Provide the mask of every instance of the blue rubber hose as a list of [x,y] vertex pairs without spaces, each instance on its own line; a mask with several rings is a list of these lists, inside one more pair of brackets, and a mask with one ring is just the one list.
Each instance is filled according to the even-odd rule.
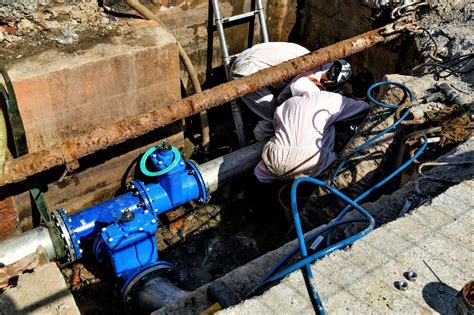
[[409,95],[410,101],[413,101],[414,98],[410,90],[404,84],[397,82],[385,81],[381,81],[370,86],[367,92],[367,96],[370,101],[376,105],[386,108],[396,109],[401,105],[399,104],[389,104],[383,103],[375,99],[372,95],[372,91],[376,88],[386,85],[394,85],[400,88],[404,91],[405,95]]
[[161,175],[165,174],[175,167],[179,162],[181,157],[179,150],[174,147],[171,148],[171,150],[174,155],[174,157],[172,161],[169,166],[168,165],[165,169],[158,171],[152,171],[148,170],[146,166],[146,162],[149,157],[156,149],[156,147],[150,147],[144,154],[141,159],[139,164],[140,170],[144,175],[151,177],[161,176]]
[[[309,285],[309,292],[313,300],[316,301],[317,307],[316,312],[319,314],[325,314],[322,303],[314,283],[314,278],[310,266],[311,262],[333,251],[351,244],[373,230],[375,223],[371,215],[356,203],[336,189],[321,181],[313,178],[306,177],[297,179],[292,185],[291,194],[291,198],[292,212],[296,228],[300,254],[303,258],[285,269],[273,275],[270,273],[264,278],[259,287],[262,287],[266,284],[280,279],[290,273],[304,267],[304,274]],[[337,243],[332,246],[316,253],[308,256],[304,237],[301,225],[297,204],[297,191],[298,185],[303,182],[309,182],[321,186],[353,206],[366,218],[364,221],[368,222],[369,226],[364,230],[344,240]],[[322,233],[348,222],[341,221],[336,223],[331,224],[322,229],[319,234],[314,235],[315,238]],[[273,274],[295,253],[291,253],[281,261],[271,270]],[[353,222],[361,221],[359,220]]]
[[[410,114],[410,110],[406,109],[401,115],[400,118],[391,125],[361,145],[355,148],[353,152],[347,157],[342,161],[338,165],[330,180],[330,183],[333,184],[337,176],[345,165],[354,155],[363,150],[367,147],[372,143],[380,138],[392,130],[396,127]],[[402,84],[397,82],[384,81],[373,84],[369,88],[367,94],[369,100],[376,105],[381,107],[395,109],[401,105],[391,104],[386,104],[379,101],[374,98],[372,94],[373,89],[385,85],[395,85],[401,88],[409,97],[411,102],[414,100],[413,96],[409,88]]]
[[[266,285],[273,274],[274,274],[285,264],[293,257],[299,252],[299,248],[294,248],[271,269],[261,280],[257,286],[254,290],[254,292],[258,291]],[[306,238],[305,242],[309,242],[315,239],[319,236],[326,232],[331,230],[338,226],[352,223],[361,222],[370,222],[366,219],[362,218],[356,218],[332,223],[329,225],[323,226],[323,228],[316,231],[313,234]]]
[[[356,202],[359,202],[369,195],[374,191],[379,188],[385,184],[405,169],[419,157],[427,147],[428,141],[426,136],[424,136],[422,145],[419,150],[415,153],[413,157],[408,160],[389,175],[375,185],[370,188],[353,200]],[[344,208],[334,220],[336,222],[340,221],[352,208],[350,204]],[[332,232],[328,232],[327,241],[328,246],[330,245],[331,237]]]
[[[260,289],[270,282],[276,281],[295,271],[304,267],[303,273],[312,302],[316,301],[316,306],[315,310],[317,314],[325,314],[321,300],[316,288],[313,275],[310,266],[312,262],[338,249],[348,246],[364,236],[373,230],[375,226],[375,219],[365,210],[358,203],[397,175],[407,167],[423,153],[427,146],[427,139],[425,135],[423,144],[413,157],[408,160],[389,175],[369,189],[353,200],[348,197],[335,188],[317,179],[306,177],[295,180],[292,186],[291,193],[291,204],[293,217],[299,246],[278,262],[266,276],[259,283],[254,292]],[[348,204],[332,222],[316,231],[305,240],[297,206],[297,191],[298,185],[303,182],[309,182],[322,187],[343,200]],[[355,234],[332,245],[330,240],[333,230],[338,226],[357,222],[364,222],[369,224],[364,230]],[[348,159],[397,126],[407,117],[410,112],[408,108],[403,113],[401,117],[393,124],[355,149],[338,167],[332,181]],[[374,88],[384,85],[395,85],[403,89],[406,95],[409,95],[411,102],[413,98],[411,91],[401,83],[384,81],[375,84],[370,87],[368,91],[368,97],[376,105],[388,108],[398,108],[399,105],[382,103],[374,99],[371,94]],[[306,242],[317,238],[327,231],[327,247],[308,256]],[[347,212],[353,208],[364,217],[341,221]],[[278,272],[299,250],[302,258],[284,269]]]
[[[364,218],[357,218],[341,221],[341,220],[353,204],[351,202],[339,215],[335,220],[326,226],[320,231],[317,231],[306,240],[311,241],[323,233],[328,231],[328,238],[331,236],[329,235],[334,228],[340,225],[358,222],[371,222]],[[353,200],[354,203],[361,200],[376,189],[387,182],[396,175],[404,169],[422,154],[427,145],[427,139],[425,138],[424,144],[415,154],[411,159],[406,162],[395,171],[386,178],[368,190],[369,193],[364,196],[362,195]],[[299,250],[295,248],[289,255],[284,258],[265,276],[261,282],[266,282],[278,280],[276,276],[272,277],[271,275],[275,273],[279,269]],[[262,283],[258,286],[263,287],[265,283]]]

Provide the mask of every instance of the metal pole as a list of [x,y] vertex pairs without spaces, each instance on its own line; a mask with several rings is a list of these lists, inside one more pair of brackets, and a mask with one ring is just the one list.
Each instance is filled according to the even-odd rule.
[[265,15],[265,10],[263,7],[262,0],[257,0],[257,7],[259,20],[261,31],[262,39],[265,43],[269,42],[269,38],[266,24]]
[[[212,5],[215,17],[215,22],[219,39],[222,55],[223,62],[226,74],[227,80],[229,81],[231,80],[230,67],[230,58],[228,50],[222,18],[218,4],[218,0],[212,0]],[[241,147],[247,144],[243,120],[240,107],[236,100],[231,102],[231,108],[238,139],[239,143]]]
[[135,116],[129,117],[103,128],[96,129],[87,134],[73,138],[66,138],[59,143],[50,147],[6,162],[4,175],[0,180],[0,186],[25,180],[30,176],[62,165],[74,165],[77,160],[98,151],[137,137],[174,122],[201,112],[210,108],[218,106],[262,88],[338,59],[346,57],[369,48],[379,43],[385,43],[396,36],[385,37],[380,33],[386,29],[382,28],[365,33],[320,49],[307,55],[290,60],[274,67],[268,68],[238,80],[231,81],[188,97],[167,106],[157,106],[154,110]]
[[219,6],[217,0],[211,0],[214,12],[215,17],[215,21],[218,35],[222,53],[222,57],[225,68],[227,79],[230,80],[230,76],[228,66],[230,63],[230,58],[227,46],[225,35],[225,33]]

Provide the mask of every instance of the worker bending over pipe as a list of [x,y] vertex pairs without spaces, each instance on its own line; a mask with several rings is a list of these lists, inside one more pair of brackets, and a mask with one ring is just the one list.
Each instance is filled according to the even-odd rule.
[[[269,42],[255,45],[249,49],[245,50],[235,59],[230,68],[230,77],[234,80],[256,73],[260,70],[274,66],[286,61],[308,54],[310,51],[303,47],[294,43],[280,42]],[[267,139],[274,135],[274,128],[272,122],[275,110],[278,104],[276,97],[289,82],[290,80],[286,82],[281,82],[246,95],[241,98],[244,102],[261,120],[254,129],[254,136],[257,141],[262,141]]]
[[319,69],[311,70],[293,79],[277,98],[284,103],[276,108],[273,120],[275,135],[264,146],[261,160],[254,170],[256,176],[261,183],[272,183],[275,179],[290,180],[302,176],[317,177],[337,158],[334,149],[335,130],[334,123],[338,121],[347,119],[369,108],[367,103],[349,98],[328,90],[336,90],[346,82],[352,73],[350,65],[344,60],[339,60],[329,65],[325,65]]

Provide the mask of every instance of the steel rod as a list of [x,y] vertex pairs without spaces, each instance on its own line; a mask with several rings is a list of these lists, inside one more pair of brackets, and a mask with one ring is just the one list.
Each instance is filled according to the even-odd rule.
[[387,38],[380,34],[386,28],[380,28],[320,49],[304,56],[293,59],[276,66],[262,70],[256,73],[238,80],[228,82],[185,98],[177,102],[163,106],[156,106],[157,109],[138,115],[129,117],[103,128],[96,129],[87,134],[72,138],[66,138],[59,143],[46,149],[40,150],[6,162],[4,175],[0,180],[0,186],[25,180],[30,176],[47,170],[57,166],[74,164],[79,159],[98,151],[137,137],[174,122],[223,104],[257,90],[327,63],[365,50],[377,44],[391,40],[394,36]]

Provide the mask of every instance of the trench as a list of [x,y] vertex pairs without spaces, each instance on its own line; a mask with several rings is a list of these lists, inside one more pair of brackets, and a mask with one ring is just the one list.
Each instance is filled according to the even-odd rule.
[[[165,249],[159,252],[159,259],[175,264],[179,274],[174,280],[177,286],[186,290],[193,291],[220,278],[246,264],[275,250],[295,239],[289,203],[288,182],[281,182],[271,185],[259,184],[251,171],[233,180],[231,184],[212,194],[211,205],[219,209],[217,214],[196,231],[186,232],[178,229],[175,233],[179,236],[179,240]],[[125,314],[120,297],[113,293],[115,285],[112,275],[99,266],[92,257],[81,261],[79,266],[66,267],[66,279],[71,285],[72,291],[81,312],[88,314],[104,313],[111,314]],[[195,162],[202,163],[234,150],[238,150],[238,143],[234,134],[230,105],[209,110],[212,133],[212,145],[211,152],[205,153],[197,149],[191,157]],[[351,138],[356,127],[363,121],[363,116],[353,121],[336,124],[336,135],[335,152],[340,153]],[[84,267],[94,275],[89,279],[83,279],[75,286],[71,277]],[[199,120],[190,117],[187,122],[186,136],[199,133]],[[247,131],[251,130],[256,121],[249,110],[244,107],[243,112],[247,126]],[[309,186],[302,188],[301,207],[307,201],[313,189]],[[402,184],[374,195],[371,200],[376,200],[381,194],[389,194],[406,184]],[[318,220],[311,223],[305,223],[305,231],[319,226]],[[351,91],[355,95],[364,95],[366,86]],[[188,214],[199,213],[200,209],[190,209]],[[200,138],[192,138],[198,147]],[[356,55],[352,59],[357,62]],[[410,168],[409,173],[414,171]],[[167,217],[162,220],[168,221]]]
[[[168,261],[176,266],[177,274],[173,279],[176,286],[189,291],[196,291],[208,284],[223,277],[257,259],[269,255],[296,238],[289,207],[289,182],[279,182],[270,185],[259,183],[252,172],[247,172],[213,194],[209,205],[202,207],[185,206],[180,210],[188,217],[209,217],[189,230],[181,222],[176,229],[173,224],[184,216],[178,214],[178,219],[163,215],[159,217],[159,225],[173,236],[157,234],[158,240],[163,248],[159,250],[159,260]],[[409,74],[413,65],[424,58],[424,52],[411,37],[403,36],[393,43],[351,56],[349,60],[353,66],[354,76],[349,82],[350,87],[346,89],[347,96],[363,99],[369,86],[387,74]],[[61,266],[62,273],[82,314],[126,314],[111,271],[104,268],[88,255],[77,262]],[[239,149],[233,125],[230,104],[208,110],[212,147],[206,152],[199,148],[199,119],[195,116],[186,119],[185,138],[196,148],[190,158],[200,164]],[[322,204],[334,204],[334,200],[317,199],[314,187],[303,186],[299,203],[305,212],[304,229],[308,231],[329,222],[333,209],[321,215],[318,211],[323,208]],[[365,124],[375,123],[362,116],[354,120],[337,123],[335,149],[336,154],[344,152],[359,127],[364,128]],[[395,194],[417,178],[416,166],[410,166],[399,176],[383,189],[370,196],[365,202],[374,202],[383,196]],[[302,13],[298,11],[296,25],[289,36],[293,41],[307,44],[310,49],[340,39],[330,32],[323,34],[317,39],[302,36],[304,20]],[[441,148],[427,150],[424,161],[435,160],[456,147],[459,143],[452,143]],[[373,171],[383,173],[395,168],[398,162],[395,152],[392,156],[384,157],[382,163]],[[210,88],[226,81],[222,67],[213,71],[213,76],[203,83],[203,87]],[[254,115],[243,106],[243,113],[248,138],[252,137],[251,131],[257,122]],[[384,13],[374,18],[371,27],[383,25],[387,21]],[[441,194],[449,185],[433,187],[431,197]],[[399,141],[395,141],[387,150],[397,152],[404,145]],[[297,1],[299,8],[314,8],[315,4],[308,4],[304,1]],[[378,175],[368,174],[366,185],[375,183]],[[189,306],[196,310],[205,309],[206,304]],[[385,223],[398,218],[392,215],[383,218]],[[408,192],[401,197],[397,197],[398,202],[412,193]],[[406,160],[410,152],[406,152],[400,157]],[[183,313],[191,312],[189,307],[181,309]],[[334,16],[345,17],[336,11]],[[353,21],[356,29],[361,27]],[[179,312],[179,304],[174,311]],[[182,87],[184,97],[186,88]]]

